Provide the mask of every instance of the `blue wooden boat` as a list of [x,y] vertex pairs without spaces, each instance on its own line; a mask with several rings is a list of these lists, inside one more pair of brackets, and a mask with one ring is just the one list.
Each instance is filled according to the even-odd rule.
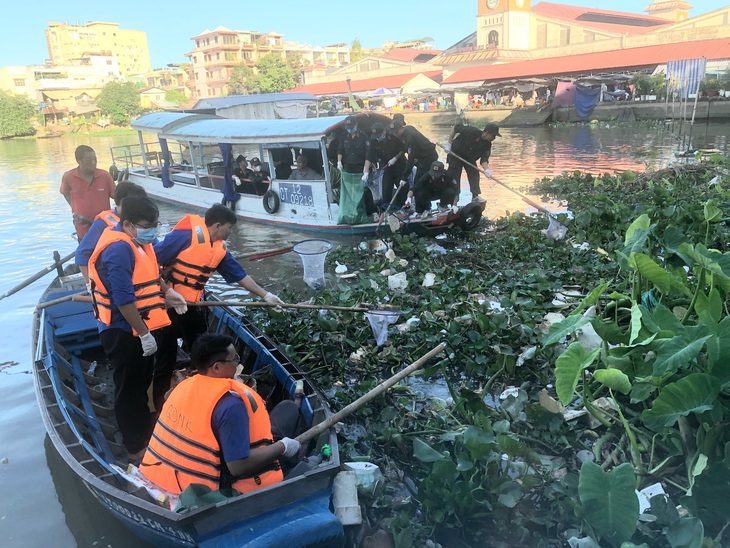
[[[51,441],[62,458],[101,504],[138,536],[156,546],[253,547],[285,546],[289,548],[309,546],[343,546],[344,528],[330,509],[334,477],[340,469],[337,437],[333,429],[327,429],[309,443],[310,454],[318,454],[326,443],[331,447],[331,455],[297,477],[287,476],[282,483],[259,491],[177,513],[155,500],[148,489],[136,485],[125,472],[126,451],[118,438],[111,398],[111,373],[107,368],[90,302],[66,301],[34,311],[32,346],[36,394],[43,419]],[[207,312],[210,331],[232,336],[247,373],[266,373],[258,382],[257,390],[270,406],[285,398],[293,398],[297,380],[304,382],[304,396],[301,401],[301,417],[306,428],[315,426],[332,415],[322,392],[260,331],[238,311],[221,306],[211,306]],[[65,298],[84,289],[84,282],[78,273],[56,278],[40,299],[40,304]]]

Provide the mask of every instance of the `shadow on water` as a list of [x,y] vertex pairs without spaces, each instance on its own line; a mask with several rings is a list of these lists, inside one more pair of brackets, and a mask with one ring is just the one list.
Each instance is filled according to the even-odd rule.
[[46,459],[61,507],[65,517],[65,523],[73,535],[79,547],[110,546],[117,548],[152,548],[152,545],[145,543],[137,537],[115,518],[98,502],[82,481],[69,467],[55,448],[48,435],[44,440]]

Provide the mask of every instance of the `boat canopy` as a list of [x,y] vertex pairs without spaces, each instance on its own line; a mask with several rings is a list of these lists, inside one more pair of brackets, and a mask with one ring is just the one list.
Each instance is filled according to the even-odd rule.
[[141,117],[131,123],[132,128],[138,131],[143,131],[156,134],[168,132],[181,125],[196,120],[210,119],[219,117],[212,115],[192,114],[188,113],[168,112],[155,112]]

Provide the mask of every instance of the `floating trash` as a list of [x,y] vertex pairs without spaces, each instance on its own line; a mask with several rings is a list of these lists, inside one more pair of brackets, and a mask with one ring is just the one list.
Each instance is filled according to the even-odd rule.
[[316,290],[325,288],[324,264],[327,253],[331,250],[333,246],[331,242],[321,239],[309,239],[297,243],[293,246],[292,251],[299,255],[302,260],[304,270],[303,279],[306,284]]
[[382,346],[387,340],[387,334],[388,326],[397,322],[402,312],[399,310],[383,309],[367,311],[365,315],[371,326],[376,342],[377,346]]
[[422,283],[422,287],[430,287],[434,285],[436,276],[435,273],[430,273],[430,272],[425,274],[424,279]]

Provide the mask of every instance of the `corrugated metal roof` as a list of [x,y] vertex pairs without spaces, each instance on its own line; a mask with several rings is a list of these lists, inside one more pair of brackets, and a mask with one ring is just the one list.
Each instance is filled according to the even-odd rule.
[[455,84],[526,77],[572,75],[570,74],[646,67],[676,60],[705,57],[709,60],[730,59],[730,39],[716,39],[618,50],[556,58],[539,59],[529,61],[464,68],[457,71],[444,80],[445,87]]
[[[433,71],[412,73],[358,80],[351,80],[350,84],[352,92],[358,92],[371,91],[380,88],[399,89],[420,74],[422,74],[432,79],[438,79],[442,74],[441,70]],[[318,96],[342,93],[347,93],[347,83],[344,79],[339,81],[334,82],[311,84],[300,86],[290,91],[293,92],[306,91]]]
[[672,22],[659,17],[626,12],[598,9],[545,2],[541,2],[532,7],[532,13],[538,15],[570,22],[578,25],[618,34],[642,34],[653,31],[661,27],[670,25]]
[[198,100],[192,110],[229,108],[235,106],[272,102],[301,101],[310,102],[315,105],[318,99],[310,93],[301,92],[297,93],[273,93],[265,94],[237,95],[222,97],[205,98]]

